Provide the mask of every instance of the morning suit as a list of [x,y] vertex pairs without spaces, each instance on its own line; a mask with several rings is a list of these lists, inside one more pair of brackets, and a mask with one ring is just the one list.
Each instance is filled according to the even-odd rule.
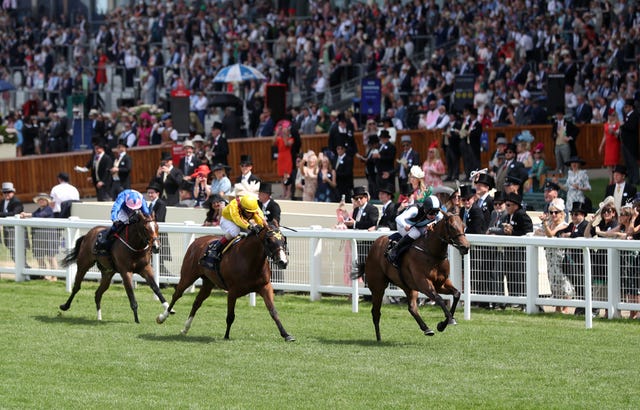
[[178,191],[183,179],[183,173],[177,168],[173,166],[172,167],[169,172],[165,174],[161,174],[159,177],[155,177],[152,182],[155,182],[162,187],[161,198],[165,201],[167,206],[176,206],[179,202],[179,195]]
[[[105,151],[101,156],[95,155],[87,162],[86,166],[90,171],[93,184],[96,189],[97,201],[109,201],[113,198],[110,197],[110,189],[111,179],[110,170],[113,165],[113,160]],[[104,184],[102,187],[98,188],[98,182],[103,182]]]
[[[636,186],[628,182],[625,182],[622,192],[620,196],[620,203],[615,203],[616,208],[620,213],[620,208],[628,203],[632,203],[636,194],[637,190]],[[609,196],[616,198],[616,188],[617,184],[614,183],[607,186],[605,192],[605,198]]]
[[336,177],[336,187],[335,189],[337,198],[339,198],[343,195],[347,198],[349,198],[354,187],[353,165],[353,157],[346,152],[343,156],[337,157],[334,165],[334,169]]
[[[526,260],[527,256],[525,247],[511,247],[505,249],[505,273],[507,281],[507,285],[510,296],[525,296],[526,283]],[[531,219],[527,214],[524,209],[520,208],[512,215],[506,215],[505,221],[511,225],[513,230],[511,236],[523,236],[533,231],[533,224]]]
[[394,202],[390,200],[387,204],[382,204],[382,214],[378,223],[378,228],[384,227],[388,228],[393,231],[397,230],[397,225],[395,219],[397,215],[397,206]]
[[111,188],[110,192],[112,198],[116,198],[119,193],[126,189],[131,189],[130,174],[132,167],[132,158],[126,153],[122,156],[116,157],[113,163],[113,167],[116,167],[118,169],[116,173],[112,175]]
[[628,173],[628,179],[631,184],[638,185],[640,181],[637,162],[638,158],[638,145],[640,122],[640,117],[636,111],[633,108],[631,111],[625,114],[623,123],[620,126],[620,134],[621,148],[623,156]]
[[191,176],[195,171],[195,169],[201,164],[195,153],[188,157],[186,155],[180,160],[178,168],[181,170],[184,176]]
[[[167,206],[164,200],[159,197],[157,200],[149,203],[149,209],[156,222],[162,223],[166,221]],[[167,269],[162,262],[166,261],[171,261],[172,259],[168,236],[167,232],[160,232],[159,236],[161,247],[160,257],[161,263],[161,272]]]
[[269,199],[266,204],[261,203],[261,208],[266,219],[269,224],[275,221],[280,225],[281,219],[281,209],[278,203],[272,199]]

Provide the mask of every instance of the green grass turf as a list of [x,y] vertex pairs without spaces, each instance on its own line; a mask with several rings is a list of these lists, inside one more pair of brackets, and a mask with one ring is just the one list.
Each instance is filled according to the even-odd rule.
[[[122,284],[114,284],[102,299],[103,322],[96,322],[93,298],[96,282],[86,282],[68,312],[60,313],[58,307],[68,296],[62,283],[35,281],[20,283],[4,280],[0,282],[0,342],[2,346],[0,409],[60,408],[185,409],[209,408],[248,409],[367,409],[412,408],[607,409],[636,408],[640,395],[637,382],[639,372],[638,347],[640,325],[639,321],[595,319],[593,330],[584,329],[584,319],[552,314],[529,316],[519,312],[473,310],[471,321],[464,321],[458,313],[459,324],[431,337],[424,336],[403,305],[383,305],[381,327],[383,342],[376,343],[368,303],[362,303],[360,313],[350,313],[350,303],[343,297],[327,297],[318,302],[310,302],[307,295],[280,295],[275,300],[284,326],[298,341],[284,343],[261,301],[251,308],[246,297],[238,302],[230,340],[224,340],[226,299],[223,292],[216,292],[202,305],[188,336],[179,335],[195,295],[187,293],[176,305],[177,314],[170,317],[164,325],[157,325],[154,318],[163,310],[146,285],[136,288],[141,324],[135,324]],[[429,305],[420,310],[432,329],[443,318],[440,310]]]

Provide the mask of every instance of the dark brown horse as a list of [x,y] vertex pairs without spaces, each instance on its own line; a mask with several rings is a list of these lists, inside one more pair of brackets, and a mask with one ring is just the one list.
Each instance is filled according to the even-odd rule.
[[87,271],[96,263],[102,274],[100,284],[95,293],[95,301],[98,320],[102,320],[101,309],[101,297],[109,287],[115,273],[120,273],[134,316],[135,322],[139,323],[137,310],[138,306],[135,297],[132,285],[132,279],[133,273],[137,273],[144,278],[163,305],[168,305],[154,279],[154,274],[150,264],[152,248],[159,249],[158,226],[154,219],[150,217],[146,217],[139,211],[132,216],[131,223],[125,226],[120,233],[116,234],[108,256],[96,255],[93,250],[98,234],[105,228],[100,226],[92,228],[88,233],[77,240],[74,248],[62,261],[62,266],[68,266],[75,262],[77,266],[77,272],[72,292],[65,304],[59,306],[62,311],[68,311],[75,296],[81,287],[82,281]]
[[225,339],[229,339],[230,329],[234,321],[236,300],[240,297],[252,292],[257,292],[263,298],[265,305],[278,328],[281,336],[287,341],[295,341],[294,337],[288,334],[280,322],[274,303],[274,294],[271,282],[271,271],[266,257],[272,258],[280,268],[285,269],[288,263],[286,252],[286,240],[277,227],[265,226],[257,234],[253,233],[235,243],[225,252],[220,264],[219,273],[199,265],[199,261],[205,253],[208,245],[211,241],[218,238],[211,236],[205,236],[196,239],[188,248],[181,268],[181,276],[170,303],[163,313],[157,317],[157,323],[163,323],[176,302],[183,294],[198,278],[202,278],[202,286],[196,297],[182,333],[186,334],[190,328],[195,315],[205,299],[209,297],[214,286],[227,291],[227,310]]
[[[462,221],[457,215],[446,213],[442,219],[433,225],[433,229],[427,237],[423,236],[417,239],[403,256],[399,270],[388,262],[385,255],[389,240],[387,236],[379,237],[373,244],[367,257],[364,269],[360,268],[358,276],[366,274],[367,283],[372,295],[372,307],[371,311],[377,340],[381,340],[379,327],[381,306],[384,293],[390,282],[404,290],[408,300],[408,309],[425,335],[433,336],[434,332],[428,327],[419,314],[417,302],[418,292],[422,292],[441,307],[445,315],[445,319],[437,325],[438,331],[443,332],[448,324],[455,324],[454,313],[461,294],[453,285],[449,277],[450,264],[447,256],[448,244],[452,245],[459,250],[462,255],[466,254],[469,250],[470,245],[464,234],[464,227]],[[453,295],[453,302],[450,311],[440,294],[448,294]]]

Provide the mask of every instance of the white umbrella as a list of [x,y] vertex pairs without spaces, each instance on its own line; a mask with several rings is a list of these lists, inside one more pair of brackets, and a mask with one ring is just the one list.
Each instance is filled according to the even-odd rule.
[[214,78],[213,82],[221,83],[238,82],[242,82],[252,80],[266,80],[266,77],[261,72],[254,68],[243,64],[234,64],[220,70]]

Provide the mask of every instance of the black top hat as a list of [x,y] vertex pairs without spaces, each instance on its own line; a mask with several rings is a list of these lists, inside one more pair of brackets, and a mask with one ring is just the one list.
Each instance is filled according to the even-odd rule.
[[476,115],[476,117],[478,113],[477,108],[473,107],[472,107],[468,109],[470,115]]
[[242,154],[240,158],[240,165],[253,165],[252,159],[250,155],[246,154]]
[[622,165],[615,165],[615,166],[613,169],[613,173],[615,173],[617,172],[622,174],[626,176],[627,174],[627,170],[626,166]]
[[359,187],[355,187],[353,191],[352,198],[359,196],[369,196],[369,194],[365,187],[363,186],[357,186]]
[[173,159],[171,153],[169,152],[162,152],[161,155],[161,160],[166,161],[172,160]]
[[380,139],[379,138],[377,135],[370,135],[368,138],[368,144],[374,144],[378,143]]
[[564,116],[565,112],[565,108],[562,106],[557,106],[555,110],[555,113],[558,114],[563,114]]
[[511,151],[515,153],[517,152],[516,145],[513,143],[507,143],[504,151]]
[[496,191],[493,197],[494,203],[494,204],[498,203],[505,202],[505,193],[502,191]]
[[381,130],[379,134],[379,138],[381,139],[384,138],[389,139],[390,137],[390,135],[388,131],[386,130]]
[[544,190],[553,190],[560,191],[560,186],[557,184],[551,181],[546,181],[544,185]]
[[505,179],[504,185],[521,185],[522,183],[522,182],[519,178],[512,176],[506,176]]
[[631,99],[625,99],[624,105],[634,106],[635,104],[635,100],[630,98]]
[[57,178],[65,182],[69,182],[70,178],[68,174],[65,172],[60,172],[57,176]]
[[260,183],[259,192],[264,193],[271,195],[272,193],[272,186],[270,183],[262,182]]
[[475,189],[470,185],[460,185],[459,189],[460,191],[460,198],[462,199],[466,199],[475,195]]
[[580,212],[586,215],[591,211],[585,202],[577,202],[577,201],[572,203],[571,213],[572,212]]
[[522,206],[522,196],[516,193],[510,193],[505,196],[505,202],[510,202],[516,204],[520,207]]
[[162,188],[158,183],[154,182],[150,182],[148,186],[145,188],[148,190],[153,190],[159,193],[162,192]]
[[223,130],[223,124],[221,122],[217,121],[215,121],[212,126],[212,130],[213,129]]
[[390,194],[388,195],[393,195],[394,193],[394,187],[389,183],[383,183],[378,189],[379,192],[384,192]]
[[569,166],[572,163],[579,163],[580,165],[584,165],[587,163],[578,156],[571,156],[565,163],[565,165]]
[[478,174],[475,180],[476,184],[480,183],[488,186],[490,188],[488,189],[493,189],[495,186],[495,182],[494,178],[490,175],[483,172]]

